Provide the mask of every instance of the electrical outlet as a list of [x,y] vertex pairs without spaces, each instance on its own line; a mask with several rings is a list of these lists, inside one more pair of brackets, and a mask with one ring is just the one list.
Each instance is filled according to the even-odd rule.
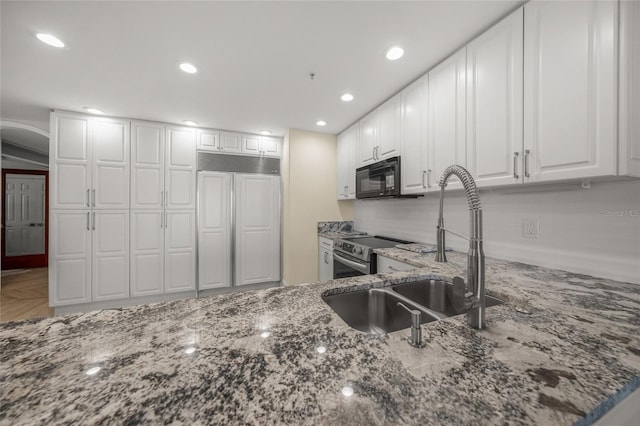
[[523,219],[523,237],[526,238],[536,239],[539,238],[539,221],[536,219]]

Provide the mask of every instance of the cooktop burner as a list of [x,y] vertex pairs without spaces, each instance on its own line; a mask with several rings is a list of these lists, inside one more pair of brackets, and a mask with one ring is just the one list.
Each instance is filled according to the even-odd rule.
[[394,247],[398,244],[407,244],[411,242],[392,238],[379,236],[368,237],[355,237],[339,239],[334,241],[334,250],[347,254],[366,262],[369,262],[374,249],[385,248],[390,248]]

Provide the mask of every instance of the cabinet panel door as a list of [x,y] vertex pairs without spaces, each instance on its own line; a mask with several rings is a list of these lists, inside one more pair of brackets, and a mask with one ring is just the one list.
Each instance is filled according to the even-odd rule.
[[523,9],[519,9],[476,39],[467,46],[467,131],[468,167],[478,186],[516,184],[522,182],[522,172],[521,163],[523,156],[522,117],[523,95]]
[[198,218],[199,222],[198,231],[198,254],[199,260],[198,289],[205,289],[231,286],[231,219],[230,215],[231,201],[231,174],[223,173],[202,172],[198,174],[199,210]]
[[336,161],[337,167],[337,199],[340,200],[347,199],[348,185],[346,181],[348,168],[348,154],[347,150],[348,148],[350,135],[348,130],[337,136],[337,142],[336,153],[337,157]]
[[616,174],[617,121],[617,2],[603,1],[581,1],[577,2],[530,2],[525,5],[524,70],[524,145],[530,152],[526,162],[530,177],[525,176],[525,181],[546,181]]
[[620,41],[619,124],[619,175],[640,177],[640,2],[632,1],[620,1]]
[[242,136],[242,152],[250,154],[261,154],[261,138],[256,135],[250,135],[246,134]]
[[242,138],[240,133],[228,132],[220,131],[220,150],[224,152],[231,153],[238,153],[242,152]]
[[197,134],[197,150],[215,151],[219,151],[219,142],[220,132],[218,131],[198,129]]
[[129,211],[101,211],[92,212],[93,245],[92,292],[92,301],[96,301],[129,298]]
[[57,306],[91,302],[91,220],[89,211],[55,211],[51,211],[49,279],[49,298],[51,306]]
[[[466,83],[466,49],[464,47],[428,73],[429,96],[428,100],[429,126],[429,162],[434,178],[434,183],[438,182],[445,168],[451,165],[456,164],[466,167],[466,136],[465,132],[466,108]],[[462,183],[453,175],[448,182],[448,188],[460,188]],[[435,184],[435,190],[440,189]]]
[[261,137],[261,148],[263,155],[268,156],[277,157],[281,157],[281,150],[282,142],[280,139],[272,137]]
[[402,154],[401,161],[401,172],[402,194],[408,194],[423,193],[427,191],[430,178],[427,161],[427,119],[428,81],[427,77],[423,77],[409,86],[401,92],[401,134],[400,138]]
[[129,164],[130,149],[129,140],[130,133],[128,121],[109,119],[95,119],[91,122],[92,126],[91,130],[93,179],[92,192],[92,205],[97,208],[104,209],[125,209],[129,207],[129,189],[130,185]]
[[333,279],[333,252],[324,248],[320,247],[319,250],[319,257],[318,261],[319,269],[318,280],[323,281]]
[[89,117],[68,114],[52,113],[50,118],[51,122],[51,150],[50,155],[51,189],[50,200],[52,209],[77,209],[89,207],[91,182],[91,154]]
[[165,184],[166,196],[168,199],[167,208],[174,209],[195,209],[196,205],[195,200],[196,172],[196,138],[195,129],[175,127],[168,127],[166,142],[167,147],[166,154],[166,167]]
[[374,163],[376,160],[374,152],[377,144],[377,121],[376,112],[374,111],[360,120],[360,132],[357,154],[358,156],[357,167],[361,167],[368,164]]
[[165,293],[195,290],[195,270],[196,266],[195,257],[195,211],[171,211],[165,211]]
[[377,115],[378,124],[376,161],[381,160],[399,155],[400,112],[400,95],[398,94],[386,102],[378,108]]
[[237,174],[235,186],[236,192],[236,285],[241,285],[266,282],[280,281],[280,178],[275,176]]
[[131,211],[131,270],[130,277],[131,297],[159,294],[163,294],[164,288],[164,212],[160,210],[147,210],[143,211]]
[[132,166],[131,181],[131,209],[159,209],[163,207],[164,187],[164,125],[160,124],[139,122],[132,122],[131,146],[131,162]]

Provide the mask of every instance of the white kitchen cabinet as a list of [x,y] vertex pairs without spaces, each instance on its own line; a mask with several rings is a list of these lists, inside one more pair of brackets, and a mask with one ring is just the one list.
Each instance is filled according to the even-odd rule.
[[523,41],[523,9],[521,8],[504,19],[467,45],[467,144],[468,150],[467,167],[478,186],[507,185],[523,182]]
[[362,167],[366,165],[374,163],[376,160],[376,156],[375,152],[377,145],[377,112],[373,111],[359,121],[359,134],[357,150],[357,168]]
[[242,153],[256,155],[276,157],[281,157],[281,140],[278,138],[247,134],[242,135]]
[[130,167],[130,147],[129,143],[130,133],[130,122],[126,120],[103,118],[94,118],[91,122],[92,128],[91,133],[93,182],[92,197],[92,207],[99,209],[129,209]]
[[164,125],[155,123],[137,122],[131,122],[131,209],[161,209],[164,205],[164,161],[165,156]]
[[165,216],[165,267],[164,292],[168,293],[195,290],[196,255],[195,251],[195,211],[191,210],[166,210],[164,214]]
[[92,251],[93,255],[92,266],[92,301],[98,301],[128,298],[129,294],[129,210],[99,210],[92,212]]
[[50,124],[51,128],[50,173],[51,184],[50,191],[50,201],[52,209],[74,209],[90,207],[91,193],[91,155],[90,132],[90,117],[63,113],[51,114]]
[[207,172],[198,174],[198,184],[200,196],[199,203],[198,226],[198,240],[199,258],[198,289],[207,289],[231,286],[231,196],[232,174],[226,173]]
[[[444,169],[450,165],[457,164],[466,168],[466,48],[463,48],[434,68],[428,74],[428,124],[429,168],[434,179],[434,186],[438,183]],[[453,175],[448,181],[448,188],[460,188],[462,183]]]
[[619,138],[619,175],[640,177],[640,2],[624,0],[620,2],[620,59]]
[[195,209],[196,203],[196,134],[195,129],[181,127],[167,126],[166,131],[166,157],[165,180],[165,206],[170,209]]
[[323,237],[319,237],[319,247],[318,254],[319,252],[318,265],[318,280],[323,281],[333,279],[333,241],[329,239]]
[[236,263],[235,267],[236,285],[240,286],[248,284],[280,281],[280,205],[279,201],[280,177],[276,176],[241,174],[235,174],[236,200]]
[[197,149],[200,150],[219,152],[220,148],[220,132],[216,130],[202,129],[197,129]]
[[376,162],[399,155],[400,124],[401,106],[399,93],[380,106],[377,110],[377,117],[376,148],[375,152],[376,156]]
[[401,105],[400,136],[401,150],[403,154],[401,158],[401,172],[402,194],[415,194],[427,192],[433,184],[428,162],[428,140],[427,136],[428,126],[428,76],[424,75],[401,92]]
[[388,257],[377,255],[377,273],[390,273],[402,271],[410,271],[419,267],[403,262]]
[[51,179],[52,183],[51,209],[74,209],[92,207],[103,209],[121,209],[129,207],[129,122],[125,120],[103,118],[56,112],[51,114],[52,154],[50,160]]
[[220,136],[219,143],[220,151],[224,153],[242,153],[242,135],[239,133],[223,131],[220,131]]
[[131,214],[131,223],[130,230],[131,234],[130,243],[131,247],[130,276],[131,287],[130,294],[134,297],[163,294],[164,290],[164,259],[165,255],[164,246],[164,225],[165,215],[164,210],[133,210]]
[[58,306],[91,302],[92,232],[91,213],[87,210],[74,211],[70,210],[55,210],[51,212],[50,243],[49,282],[49,298],[51,306]]
[[617,58],[618,14],[617,1],[581,1],[577,2],[529,2],[524,7],[524,114],[525,182],[547,181],[617,174]]
[[355,181],[356,159],[356,152],[359,134],[359,124],[357,123],[338,136],[337,141],[337,199],[342,200],[355,199]]

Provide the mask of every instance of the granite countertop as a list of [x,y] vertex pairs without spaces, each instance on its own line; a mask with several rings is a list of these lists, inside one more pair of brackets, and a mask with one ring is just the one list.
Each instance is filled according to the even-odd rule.
[[327,231],[323,232],[318,232],[318,237],[321,237],[333,240],[343,238],[361,236],[367,236],[367,233],[363,232],[352,231],[348,232],[340,231]]
[[[216,423],[289,424],[572,424],[640,375],[640,286],[487,258],[486,271],[488,291],[508,302],[487,309],[487,330],[478,331],[467,327],[463,315],[423,325],[424,348],[417,349],[407,345],[408,329],[385,335],[368,335],[349,328],[321,299],[322,292],[342,292],[423,278],[432,274],[450,276],[465,270],[466,255],[452,252],[448,264],[434,264],[432,254],[412,259],[424,268],[382,276],[369,276],[253,291],[50,318],[0,324],[0,424],[156,424],[161,423],[212,424]],[[102,367],[94,376],[85,374],[90,368]]]

